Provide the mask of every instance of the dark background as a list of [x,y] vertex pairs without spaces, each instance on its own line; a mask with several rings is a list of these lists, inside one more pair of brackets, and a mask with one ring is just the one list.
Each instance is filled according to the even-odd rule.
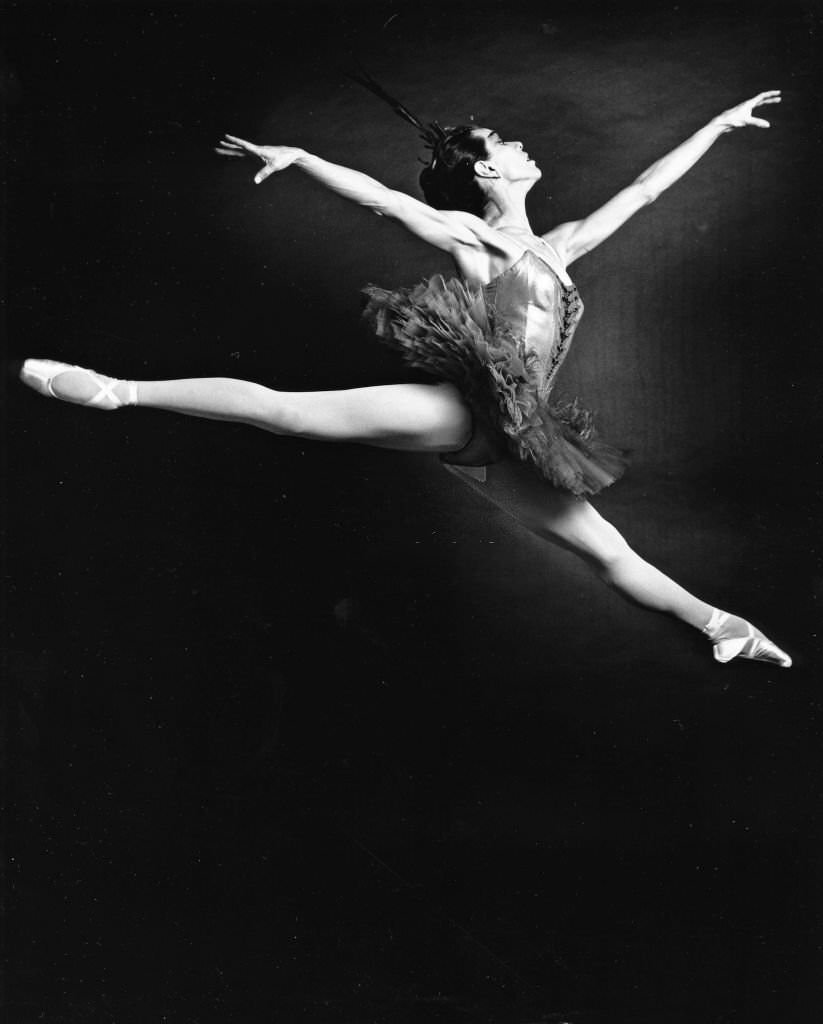
[[[351,1024],[819,1021],[820,1017],[820,515],[820,14],[817,6],[592,6],[582,3],[304,3],[4,4],[6,174],[6,588],[6,1018],[9,1024],[298,1021]],[[222,132],[301,146],[413,192],[421,153],[413,131],[342,73],[359,61],[423,117],[488,126],[524,141],[545,171],[531,202],[536,229],[585,215],[719,111],[764,89],[783,88],[771,129],[726,135],[684,180],[572,270],[588,306],[561,384],[598,411],[602,433],[634,450],[631,474],[595,502],[643,554],[709,601],[751,617],[796,657],[791,673],[749,663],[716,666],[705,640],[680,624],[626,605],[573,559],[526,534],[427,457],[274,438],[248,428],[130,410],[108,417],[38,398],[13,380],[17,357],[59,358],[125,377],[236,375],[294,391],[405,380],[403,369],[359,324],[358,288],[370,281],[396,287],[448,266],[444,257],[290,171],[255,189],[251,163],[221,161],[210,150]]]

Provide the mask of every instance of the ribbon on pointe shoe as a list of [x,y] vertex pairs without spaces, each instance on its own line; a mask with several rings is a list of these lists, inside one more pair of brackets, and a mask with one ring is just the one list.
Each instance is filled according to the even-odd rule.
[[[100,408],[109,411],[128,405],[137,405],[137,386],[135,381],[124,381],[114,378],[104,378],[95,371],[82,367],[52,360],[38,359],[26,359],[20,371],[20,380],[43,395],[83,406]],[[67,371],[84,373],[98,389],[89,399],[82,401],[59,395],[54,391],[53,383],[56,378]],[[126,399],[121,399],[114,390],[119,384],[125,384],[127,389]]]

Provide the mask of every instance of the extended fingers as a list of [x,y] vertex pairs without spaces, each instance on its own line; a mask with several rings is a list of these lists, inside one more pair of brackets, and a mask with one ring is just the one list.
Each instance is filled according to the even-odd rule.
[[226,133],[220,141],[215,149],[218,154],[233,157],[242,157],[249,153],[257,154],[259,149],[256,145],[240,138]]
[[757,117],[753,115],[753,110],[762,105],[780,103],[782,100],[782,95],[780,90],[768,90],[759,94],[751,100],[745,105],[748,110],[748,115],[745,121],[750,125],[763,128],[770,128],[770,122],[762,118]]
[[225,155],[242,155],[246,152],[259,155],[260,147],[248,141],[226,133],[220,141],[219,145],[225,153]]
[[236,137],[227,133],[224,133],[223,139],[228,141],[229,144],[233,144],[242,148],[252,151],[259,147],[248,141],[238,137]]

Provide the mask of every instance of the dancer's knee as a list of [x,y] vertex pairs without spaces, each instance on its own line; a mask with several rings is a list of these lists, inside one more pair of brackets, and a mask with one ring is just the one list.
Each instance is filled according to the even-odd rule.
[[585,560],[597,574],[608,581],[619,572],[620,565],[628,558],[636,557],[623,536],[591,506],[586,503],[579,503],[564,516],[549,518],[540,524],[536,532],[566,548]]
[[289,393],[276,391],[253,383],[249,390],[245,419],[247,423],[280,435],[299,436],[306,431],[305,415],[301,413],[298,403],[289,400]]
[[625,543],[622,550],[610,549],[592,556],[589,560],[592,567],[597,576],[604,582],[611,585],[619,584],[632,564],[640,558]]
[[620,577],[626,565],[638,557],[620,533],[613,527],[604,521],[604,528],[583,554],[597,575],[607,583],[613,583]]

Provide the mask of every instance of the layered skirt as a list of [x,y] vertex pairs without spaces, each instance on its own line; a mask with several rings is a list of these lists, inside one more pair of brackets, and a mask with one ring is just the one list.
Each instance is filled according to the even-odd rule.
[[[447,462],[460,465],[486,465],[510,456],[523,461],[558,488],[582,497],[594,494],[618,479],[627,467],[626,453],[597,438],[591,413],[575,402],[555,403],[550,398],[558,358],[548,364],[528,347],[488,300],[483,288],[472,288],[456,278],[446,279],[438,275],[411,288],[390,291],[372,286],[364,290],[366,301],[364,315],[379,339],[398,350],[406,364],[456,386],[472,410],[474,435],[465,449],[441,457]],[[567,318],[572,334],[576,322],[569,309],[579,297],[574,286],[564,289],[562,318]]]

